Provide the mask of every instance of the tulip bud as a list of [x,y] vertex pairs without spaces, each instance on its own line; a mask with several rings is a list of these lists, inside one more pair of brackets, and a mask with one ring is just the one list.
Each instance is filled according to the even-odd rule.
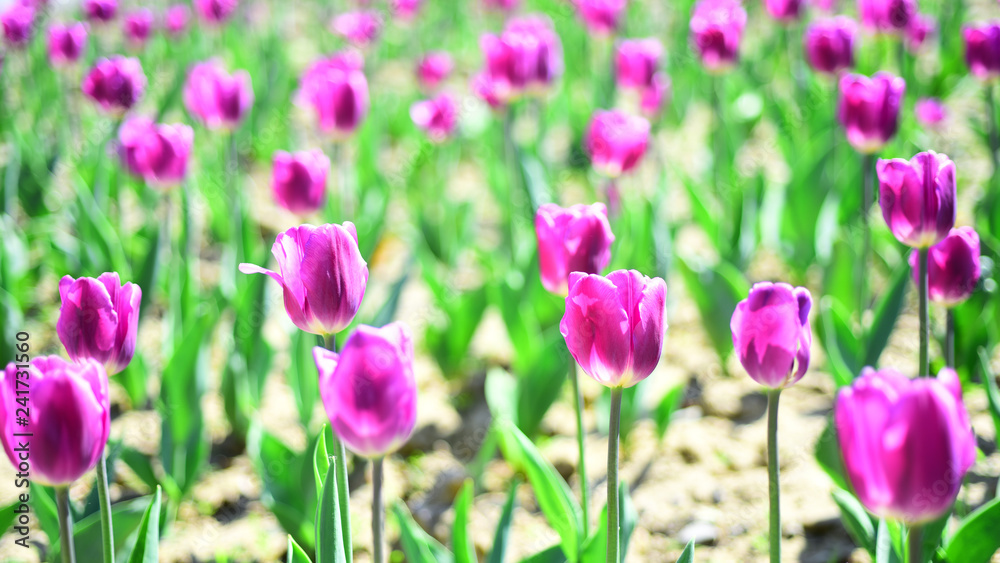
[[486,64],[484,72],[496,96],[504,103],[528,94],[543,94],[562,73],[563,64],[561,43],[549,20],[542,16],[535,15],[511,19],[501,35],[485,34],[479,40]]
[[88,34],[86,25],[80,21],[72,24],[54,24],[50,27],[48,35],[48,52],[50,61],[53,66],[64,66],[77,62],[87,42]]
[[416,423],[417,405],[417,391],[413,370],[413,344],[409,329],[403,323],[393,322],[381,328],[359,325],[348,338],[339,354],[320,347],[314,348],[314,358],[319,374],[320,395],[334,431],[349,449],[356,454],[368,458],[382,457],[395,451],[409,439]]
[[186,109],[209,129],[224,129],[231,130],[237,128],[255,101],[250,75],[245,71],[238,71],[230,75],[217,62],[211,61],[197,64],[191,70],[185,83],[183,94]]
[[97,104],[103,111],[117,115],[121,115],[140,101],[144,94],[147,83],[146,78],[138,59],[116,55],[109,58],[103,58],[98,60],[95,66],[91,69],[82,82],[82,91]]
[[84,10],[89,21],[96,23],[107,23],[114,19],[118,6],[117,0],[85,0],[84,5]]
[[535,218],[535,227],[538,247],[541,281],[547,291],[565,296],[568,292],[570,272],[581,272],[585,274],[600,274],[611,260],[610,248],[615,239],[608,221],[606,206],[601,202],[590,205],[577,204],[564,209],[553,203],[540,205]]
[[153,23],[153,15],[151,11],[147,9],[140,9],[126,15],[124,21],[124,33],[129,42],[135,47],[140,47],[144,45],[150,34]]
[[102,364],[109,375],[117,374],[127,367],[134,354],[142,292],[138,285],[128,282],[122,285],[118,273],[112,272],[103,274],[96,279],[83,277],[75,280],[69,276],[64,276],[58,284],[62,303],[56,328],[58,336],[72,361],[80,361],[90,358]]
[[910,161],[904,159],[878,160],[876,168],[879,181],[880,204],[884,220],[897,240],[913,248],[928,248],[945,238],[953,227],[956,219],[955,199],[956,193],[955,164],[945,155],[928,151],[916,154]]
[[798,20],[801,15],[803,0],[765,0],[764,5],[771,17],[780,22],[792,22]]
[[238,267],[244,274],[263,273],[282,285],[286,312],[294,324],[303,331],[321,335],[330,335],[341,331],[351,323],[358,311],[365,291],[369,273],[367,264],[360,254],[356,229],[353,223],[346,221],[343,225],[327,224],[316,227],[308,224],[292,228],[278,235],[271,251],[278,263],[279,273],[255,265],[244,263]]
[[312,109],[318,122],[318,126],[321,131],[332,135],[337,139],[346,138],[358,128],[366,116],[369,104],[368,84],[363,71],[363,60],[358,53],[344,52],[313,63],[302,76],[299,91],[296,98],[298,103]]
[[968,26],[962,31],[965,43],[965,60],[973,75],[982,80],[993,80],[1000,76],[1000,23],[993,22],[976,26]]
[[940,100],[933,98],[925,98],[917,101],[915,105],[915,114],[918,121],[923,125],[927,127],[933,127],[938,125],[946,119],[947,115],[947,110]]
[[811,67],[816,71],[831,74],[835,74],[854,66],[854,45],[856,33],[856,23],[848,17],[840,16],[831,19],[817,20],[809,25],[804,34],[804,45],[806,58]]
[[424,56],[419,62],[416,71],[417,77],[420,84],[425,90],[431,91],[437,88],[438,85],[449,76],[453,69],[453,61],[451,56],[446,52],[432,52]]
[[734,347],[744,368],[753,380],[766,387],[773,389],[787,388],[799,381],[805,374],[809,366],[812,337],[809,318],[812,301],[809,291],[801,287],[795,288],[785,283],[760,282],[751,288],[748,298],[738,304],[730,321]]
[[128,120],[121,127],[119,134],[121,157],[124,165],[129,172],[147,182],[151,187],[168,188],[179,184],[185,179],[193,143],[193,131],[190,126],[182,124],[154,124],[150,119],[137,117]]
[[17,2],[10,6],[0,17],[3,28],[5,40],[9,47],[20,49],[26,46],[34,36],[35,26],[35,7]]
[[713,73],[721,73],[735,65],[739,56],[739,49],[747,18],[746,12],[739,0],[699,0],[694,8],[690,23],[690,29],[694,48],[707,70]]
[[642,117],[632,116],[617,110],[606,111],[597,110],[592,118],[585,137],[585,147],[592,160],[592,164],[597,171],[611,178],[615,178],[634,169],[640,161],[648,146],[650,130],[650,123]]
[[845,128],[848,141],[859,152],[869,154],[879,151],[897,132],[900,106],[906,85],[904,79],[885,72],[879,72],[870,78],[857,74],[847,74],[842,77],[839,85],[841,94],[838,111],[838,119]]
[[228,20],[238,7],[238,0],[194,0],[194,7],[196,12],[203,21],[211,25],[219,25]]
[[917,8],[915,0],[858,0],[858,10],[862,24],[870,30],[886,33],[899,33],[906,30],[917,13]]
[[410,112],[411,118],[418,128],[424,131],[433,142],[441,142],[452,136],[456,127],[458,116],[458,109],[454,98],[447,94],[441,94],[432,99],[419,101],[411,105]]
[[190,15],[190,10],[186,4],[177,4],[168,8],[165,18],[165,27],[168,33],[173,36],[177,36],[183,33],[187,28]]
[[[51,486],[66,486],[77,480],[93,468],[103,455],[110,431],[110,407],[107,375],[99,363],[86,359],[76,363],[69,363],[57,356],[34,357],[26,369],[13,363],[7,365],[0,382],[0,436],[9,461],[16,468],[30,458],[31,482]],[[30,382],[29,407],[22,411],[15,400],[26,396],[17,392],[24,387],[18,383]]]
[[[928,290],[930,300],[942,304],[947,307],[954,307],[967,299],[973,292],[981,276],[980,255],[980,240],[978,234],[970,227],[960,227],[954,229],[940,242],[930,247],[928,255]],[[918,251],[913,249],[908,260],[913,271],[914,283],[919,285],[918,273]]]
[[891,369],[877,371],[866,367],[859,378],[839,391],[834,408],[834,420],[847,476],[855,493],[866,509],[878,517],[901,520],[911,525],[925,523],[939,517],[950,508],[958,493],[965,475],[975,460],[975,439],[963,401],[960,380],[951,368],[942,369],[937,378],[909,378]]
[[282,207],[296,214],[307,214],[315,212],[322,208],[326,198],[326,185],[330,164],[329,158],[320,150],[291,153],[280,151],[276,152],[273,159],[272,188],[276,202]]
[[374,11],[357,11],[339,14],[332,23],[333,31],[350,43],[358,47],[363,47],[372,43],[377,39],[381,31],[382,23],[380,16]]
[[610,388],[631,387],[650,375],[659,362],[666,328],[666,284],[661,278],[648,278],[636,271],[618,270],[606,276],[574,272],[570,274],[566,310],[560,324],[560,330],[572,355],[585,372],[596,381]]
[[597,35],[610,35],[616,32],[620,21],[627,8],[627,0],[574,0],[579,15],[590,32]]

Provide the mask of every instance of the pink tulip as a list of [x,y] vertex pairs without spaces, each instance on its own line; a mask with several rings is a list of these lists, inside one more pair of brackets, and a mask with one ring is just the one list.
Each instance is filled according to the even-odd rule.
[[112,272],[100,275],[97,279],[82,277],[75,280],[69,276],[64,276],[59,283],[61,306],[56,329],[59,338],[71,359],[78,362],[88,359],[92,359],[103,365],[109,375],[117,374],[126,368],[133,357],[136,341],[142,292],[139,286],[129,282],[122,285],[118,273]]
[[148,9],[140,9],[126,15],[123,23],[125,36],[134,47],[141,47],[148,40],[153,24],[153,13]]
[[809,314],[812,304],[811,295],[807,289],[801,287],[795,288],[785,283],[760,282],[751,288],[748,298],[738,304],[731,320],[733,343],[741,363],[754,381],[770,389],[784,389],[796,383],[805,375],[809,365],[812,336],[809,321]]
[[484,73],[492,85],[495,95],[505,102],[515,99],[525,94],[540,94],[545,92],[562,73],[563,65],[561,43],[549,20],[542,16],[534,15],[511,19],[501,35],[485,34],[480,39],[480,46],[486,62]]
[[912,19],[905,31],[905,40],[906,46],[911,52],[915,52],[919,51],[929,37],[933,36],[936,32],[937,28],[936,20],[930,16],[922,14],[916,14]]
[[238,127],[254,103],[254,95],[250,75],[245,71],[237,71],[231,75],[224,70],[219,63],[212,61],[197,64],[192,68],[185,83],[183,94],[184,103],[189,112],[210,129],[224,129],[231,130]]
[[924,523],[938,518],[951,507],[960,489],[964,476],[975,460],[975,439],[963,401],[960,380],[951,368],[942,369],[936,379],[926,377],[911,379],[891,369],[875,370],[866,368],[853,384],[840,390],[835,404],[834,419],[847,476],[856,495],[867,510],[879,517],[901,520],[911,525]]
[[941,101],[935,98],[925,98],[917,101],[915,105],[915,113],[918,121],[923,125],[927,127],[933,127],[939,124],[945,120],[947,116],[947,112],[946,108]]
[[271,184],[275,200],[280,206],[296,214],[307,214],[315,212],[322,208],[326,198],[326,185],[330,164],[329,158],[320,150],[312,150],[293,153],[281,151],[275,153],[273,160],[272,180]]
[[441,142],[452,136],[455,130],[458,119],[458,107],[453,97],[445,93],[432,99],[415,102],[410,108],[410,116],[417,127],[424,131],[433,142]]
[[982,80],[993,80],[1000,76],[1000,22],[992,22],[976,26],[970,26],[963,29],[963,36],[965,43],[965,60],[973,75]]
[[[954,307],[967,299],[973,292],[981,276],[980,253],[980,240],[978,234],[970,227],[960,227],[954,229],[940,242],[930,247],[928,257],[928,288],[930,300],[948,307]],[[919,285],[918,272],[918,251],[913,249],[908,260],[913,271],[914,283]]]
[[194,0],[194,8],[200,18],[205,22],[211,25],[218,25],[223,23],[230,18],[238,7],[238,0]]
[[[30,475],[31,483],[52,486],[68,486],[94,468],[103,454],[110,431],[110,406],[107,375],[99,363],[92,360],[70,363],[57,356],[39,356],[31,359],[28,367],[12,363],[7,365],[0,382],[0,437],[11,465]],[[16,399],[28,397],[22,393],[25,383],[30,385],[29,405],[22,410]]]
[[475,75],[471,80],[470,87],[474,95],[490,106],[491,109],[501,109],[505,104],[497,92],[496,86],[486,72]]
[[799,19],[803,10],[803,0],[764,0],[765,7],[771,17],[780,22],[791,22]]
[[577,204],[565,209],[551,203],[540,205],[535,218],[535,228],[538,247],[540,272],[542,284],[549,292],[565,296],[569,290],[569,277],[571,272],[581,272],[585,274],[600,274],[607,266],[611,258],[611,246],[615,239],[608,221],[606,206],[602,203],[589,205]]
[[409,329],[401,323],[395,322],[380,328],[360,325],[348,338],[339,354],[320,347],[314,348],[314,358],[319,374],[320,395],[334,431],[349,449],[357,455],[368,458],[377,458],[394,452],[409,439],[415,426],[417,410],[417,391],[413,370],[413,344]]
[[954,226],[956,218],[956,189],[955,164],[945,155],[929,151],[916,154],[910,161],[904,159],[878,160],[876,168],[879,181],[880,204],[884,220],[897,240],[913,248],[926,248],[936,244],[946,237]]
[[663,47],[659,40],[654,38],[645,39],[629,39],[623,40],[618,44],[615,55],[615,62],[616,80],[618,88],[642,91],[652,86],[654,77],[659,70],[663,53]]
[[126,58],[116,54],[110,58],[100,58],[82,81],[82,90],[86,96],[92,99],[103,111],[117,115],[121,115],[140,101],[144,94],[147,82],[138,58]]
[[607,111],[597,110],[592,118],[585,137],[585,147],[595,169],[608,177],[615,178],[630,171],[636,167],[647,150],[650,132],[650,124],[646,119],[616,110]]
[[400,21],[409,22],[415,18],[422,5],[422,0],[391,0],[391,4],[393,13]]
[[424,56],[418,63],[416,71],[417,77],[420,84],[425,90],[432,91],[444,80],[449,76],[452,71],[454,66],[452,58],[447,52],[431,52]]
[[504,12],[512,12],[517,9],[520,3],[520,0],[482,0],[484,7],[489,10]]
[[690,23],[690,29],[694,48],[707,70],[714,73],[721,73],[735,65],[739,57],[739,49],[748,16],[740,0],[699,0],[694,8]]
[[331,335],[341,331],[351,323],[357,313],[364,295],[369,274],[367,265],[358,248],[357,230],[352,222],[346,222],[342,225],[326,224],[318,227],[308,224],[292,228],[278,235],[271,251],[277,261],[280,273],[265,269],[256,265],[244,263],[238,267],[245,274],[261,273],[269,276],[283,286],[285,311],[294,324],[303,331],[321,335]]
[[599,383],[611,388],[631,387],[650,375],[659,362],[666,328],[666,284],[661,278],[648,278],[636,271],[618,270],[605,276],[572,272],[569,278],[569,291],[566,301],[566,311],[560,324],[560,330],[572,355],[585,372]]
[[615,33],[627,8],[627,0],[573,0],[576,6],[579,15],[591,33],[601,35],[609,35]]
[[375,11],[356,11],[340,14],[334,20],[332,24],[333,31],[352,44],[361,47],[368,45],[378,39],[382,26],[381,16]]
[[916,0],[858,0],[858,11],[862,24],[867,28],[874,31],[886,33],[900,33],[906,30],[917,13]]
[[298,103],[312,109],[315,114],[320,130],[339,139],[346,138],[358,128],[366,116],[369,104],[368,84],[363,71],[363,60],[359,54],[351,52],[344,52],[313,63],[302,76],[299,91],[296,98]]
[[16,2],[0,15],[0,23],[2,23],[5,40],[8,47],[19,49],[25,47],[34,36],[35,18],[36,13],[35,8],[30,5]]
[[803,37],[806,58],[810,66],[816,71],[829,74],[837,74],[854,66],[854,46],[857,26],[853,19],[843,16],[839,16],[834,18],[815,21],[808,26]]
[[88,36],[87,26],[82,21],[71,24],[53,24],[50,28],[48,34],[48,51],[50,63],[54,66],[66,66],[76,62],[79,58],[86,44]]
[[96,23],[105,23],[113,20],[117,12],[118,4],[117,0],[85,0],[84,5],[84,9],[88,21]]
[[177,36],[186,31],[189,22],[190,14],[190,10],[186,4],[176,4],[167,9],[165,19],[165,27],[168,33],[173,36]]
[[903,79],[886,72],[878,72],[871,78],[857,74],[847,74],[842,77],[839,84],[840,96],[838,119],[845,128],[848,141],[858,152],[869,154],[877,152],[897,133],[900,105],[907,85]]
[[193,143],[193,131],[191,127],[183,124],[156,124],[148,118],[134,117],[123,123],[119,132],[121,157],[124,165],[129,172],[145,181],[151,186],[161,188],[173,187],[183,182],[186,176]]

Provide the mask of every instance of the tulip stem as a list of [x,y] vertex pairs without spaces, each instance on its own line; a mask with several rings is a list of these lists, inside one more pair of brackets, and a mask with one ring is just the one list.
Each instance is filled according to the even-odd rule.
[[372,460],[372,484],[373,488],[372,509],[373,563],[384,563],[383,547],[384,514],[384,510],[382,493],[383,473],[383,456]]
[[769,493],[770,507],[769,520],[770,563],[781,563],[781,533],[780,500],[777,431],[777,424],[779,400],[781,389],[772,389],[767,392],[768,406],[768,424],[767,429]]
[[993,178],[994,184],[1000,177],[1000,146],[1000,132],[998,132],[996,107],[995,105],[994,88],[991,84],[985,87],[985,95],[987,108],[987,116],[989,121],[987,129],[988,134],[990,158],[993,166]]
[[619,507],[618,490],[619,479],[618,475],[619,463],[619,438],[621,407],[623,388],[614,386],[611,390],[611,405],[609,427],[609,436],[607,470],[607,506],[608,518],[607,541],[607,563],[619,563],[620,559]]
[[588,483],[585,459],[585,437],[583,423],[583,400],[580,388],[576,362],[571,360],[569,377],[573,388],[575,414],[576,422],[578,454],[578,463],[577,472],[580,480],[582,513],[583,519],[583,531],[585,537],[589,535]]
[[872,251],[872,244],[869,220],[869,215],[871,208],[874,204],[874,176],[875,154],[865,154],[862,162],[863,172],[863,200],[861,212],[863,247],[861,258],[861,267],[858,273],[859,303],[859,320],[863,328],[865,313],[868,307],[868,268]]
[[[238,184],[239,175],[238,152],[235,132],[229,132],[226,171],[230,195],[232,199],[233,210],[232,214],[233,220],[233,241],[236,265],[244,261],[243,213],[242,196]],[[234,279],[233,286],[235,289],[235,276],[236,268],[232,268]]]
[[[350,516],[350,495],[345,445],[335,434],[330,449],[337,460],[337,464],[335,477],[338,489],[338,502],[340,509],[341,528],[346,558],[348,563],[353,560],[353,545]],[[324,347],[331,351],[336,351],[335,334],[324,335]]]
[[953,308],[949,307],[946,312],[946,324],[945,347],[946,363],[947,367],[955,368],[955,321]]
[[113,528],[107,471],[107,456],[105,450],[97,464],[97,481],[102,529],[102,541],[105,563],[114,563],[114,549]]
[[923,528],[918,525],[911,526],[908,533],[909,555],[908,563],[924,563],[923,558]]
[[928,248],[919,248],[919,310],[920,320],[919,353],[919,371],[918,375],[923,376],[930,375],[928,347],[929,349],[929,322],[928,299]]
[[68,486],[63,486],[55,488],[60,533],[61,555],[62,563],[75,563],[76,559],[73,538],[73,527],[72,516],[69,505],[70,503]]

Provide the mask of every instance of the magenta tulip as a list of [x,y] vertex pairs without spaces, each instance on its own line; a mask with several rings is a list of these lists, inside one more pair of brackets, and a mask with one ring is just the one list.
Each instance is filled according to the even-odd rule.
[[308,224],[292,228],[278,235],[271,251],[278,263],[279,273],[255,265],[244,263],[238,267],[244,274],[265,273],[282,285],[285,309],[292,322],[303,331],[321,335],[332,335],[346,328],[356,316],[365,292],[369,273],[367,264],[360,254],[356,229],[353,223],[346,221],[343,225],[327,224],[316,227]]
[[576,272],[570,273],[566,310],[560,324],[560,330],[572,355],[585,372],[599,383],[611,388],[631,387],[650,375],[659,362],[666,328],[666,314],[665,303],[667,287],[663,279],[646,277],[636,271],[618,270],[606,276]]
[[1000,76],[1000,22],[991,22],[977,26],[970,26],[963,29],[963,36],[965,44],[965,60],[973,75],[982,80],[993,80]]
[[[940,242],[930,247],[928,257],[928,288],[930,300],[948,307],[954,307],[967,299],[973,292],[981,276],[980,253],[980,240],[978,234],[970,227],[960,227],[954,229]],[[914,282],[919,285],[918,272],[918,251],[913,249],[908,260],[913,271]]]
[[0,23],[2,23],[6,44],[10,47],[19,49],[27,45],[34,36],[36,10],[32,5],[16,2],[0,15]]
[[117,12],[118,4],[117,0],[85,0],[84,5],[84,10],[88,21],[96,23],[105,23],[113,20]]
[[167,32],[173,36],[177,36],[183,33],[187,28],[190,16],[190,10],[186,4],[176,4],[168,8],[166,12],[164,25]]
[[738,304],[730,321],[734,347],[742,365],[753,380],[769,389],[784,389],[798,382],[805,374],[809,366],[812,337],[809,321],[812,299],[808,290],[801,287],[795,288],[785,283],[760,282],[751,288],[748,298]]
[[747,13],[739,0],[699,0],[694,8],[690,23],[693,46],[706,70],[715,73],[721,73],[735,65],[739,57],[739,49],[747,19]]
[[298,103],[309,108],[314,112],[320,131],[331,135],[336,139],[344,139],[354,132],[366,117],[369,105],[368,83],[363,72],[363,60],[359,54],[351,52],[344,52],[313,63],[302,76],[299,91],[296,98]]
[[642,91],[640,102],[640,110],[643,115],[651,119],[656,117],[667,103],[671,95],[671,82],[669,77],[663,72],[659,72],[654,75],[652,83],[650,87]]
[[803,37],[806,58],[810,66],[819,73],[836,74],[854,66],[854,47],[856,32],[856,23],[848,17],[841,16],[833,18],[815,21],[808,26]]
[[272,180],[271,184],[275,200],[280,206],[296,214],[307,214],[315,212],[322,208],[326,199],[326,185],[330,164],[329,158],[320,150],[312,150],[293,153],[281,151],[276,152],[273,158]]
[[[107,375],[99,363],[89,359],[71,364],[58,356],[33,357],[27,367],[12,363],[7,365],[0,382],[0,438],[11,465],[30,474],[31,482],[51,486],[66,486],[79,479],[96,465],[103,454],[110,431],[110,406]],[[29,405],[22,410],[16,399],[28,397],[22,393],[25,382],[31,386]]]
[[913,248],[927,248],[939,242],[946,237],[954,226],[956,218],[956,189],[955,164],[945,155],[929,151],[916,154],[910,161],[903,159],[879,160],[876,166],[879,182],[880,203],[884,220],[897,240]]
[[406,22],[412,21],[418,13],[422,5],[422,0],[391,0],[392,13],[399,21]]
[[120,115],[131,108],[142,99],[147,83],[146,78],[138,59],[116,55],[109,58],[99,59],[95,65],[85,77],[82,83],[82,90],[86,96],[92,99],[103,111],[115,115]]
[[134,47],[141,47],[148,40],[153,24],[153,13],[148,9],[140,9],[126,15],[123,23],[125,36]]
[[314,348],[314,358],[319,374],[320,395],[334,431],[347,447],[357,455],[368,458],[377,458],[394,452],[408,440],[415,426],[417,410],[417,391],[413,370],[413,345],[410,331],[403,323],[393,322],[381,328],[359,325],[348,338],[339,354],[320,347]]
[[798,20],[803,10],[803,0],[764,0],[765,7],[771,17],[780,22],[792,22]]
[[511,12],[517,9],[520,3],[520,0],[481,0],[486,9],[504,12]]
[[415,125],[425,133],[431,141],[441,142],[451,137],[455,130],[458,119],[458,109],[457,104],[453,97],[445,93],[432,99],[415,102],[410,108],[410,115]]
[[917,8],[915,0],[858,0],[858,11],[862,24],[867,28],[874,31],[886,33],[897,33],[904,32],[909,26],[912,20],[916,16]]
[[156,124],[147,118],[138,117],[127,120],[120,128],[119,135],[121,157],[125,167],[129,172],[145,181],[151,186],[159,188],[168,188],[180,184],[186,178],[193,142],[193,131],[190,126],[182,124]]
[[845,129],[848,141],[859,153],[870,154],[879,151],[898,131],[899,111],[906,85],[904,79],[885,72],[878,72],[871,78],[857,74],[847,74],[841,78],[839,86],[841,96],[838,109],[838,119]]
[[601,35],[609,35],[615,33],[626,10],[628,0],[574,0],[578,13],[587,28],[591,33]]
[[86,44],[88,36],[87,26],[82,21],[70,24],[54,24],[49,28],[48,37],[48,52],[50,63],[54,66],[65,66],[77,62]]
[[480,45],[486,63],[484,72],[498,98],[506,102],[527,94],[543,94],[562,73],[563,64],[561,43],[549,20],[543,16],[534,15],[511,19],[501,35],[485,34],[480,39]]
[[891,369],[878,371],[867,367],[851,386],[841,389],[835,402],[834,419],[847,476],[856,495],[867,510],[879,517],[898,519],[913,525],[936,519],[949,509],[957,496],[965,474],[975,460],[975,439],[963,401],[960,380],[951,368],[942,369],[937,378],[909,378]]
[[936,22],[932,17],[922,14],[917,14],[911,21],[905,31],[905,39],[906,47],[912,52],[918,52],[923,46],[928,38],[934,35],[937,30],[937,26]]
[[222,129],[231,130],[237,128],[253,105],[254,95],[250,75],[245,71],[237,71],[231,75],[223,69],[219,63],[212,61],[197,64],[192,68],[185,83],[183,94],[184,104],[188,111],[209,129]]
[[585,147],[592,160],[593,167],[601,173],[611,178],[615,178],[634,169],[638,164],[647,150],[650,132],[650,124],[645,118],[633,116],[617,110],[606,111],[598,110],[592,118],[585,137]]
[[938,125],[946,119],[947,115],[947,109],[941,101],[935,98],[925,98],[917,101],[915,105],[915,114],[918,121],[923,125],[929,127],[933,127]]
[[621,89],[642,91],[652,86],[654,77],[659,70],[663,53],[663,47],[659,40],[654,38],[645,39],[627,39],[620,42],[617,47],[615,57],[615,66],[617,87]]
[[59,283],[61,306],[56,332],[70,358],[76,362],[91,358],[102,364],[109,375],[117,374],[127,367],[134,354],[142,293],[140,286],[127,282],[122,286],[118,273],[103,273],[98,279],[82,277],[74,280],[71,276],[64,276]]
[[340,14],[334,19],[331,26],[334,32],[353,45],[360,47],[366,46],[377,40],[382,27],[382,21],[379,13],[372,11],[356,11]]
[[218,25],[223,23],[230,18],[238,7],[238,0],[194,0],[194,7],[196,12],[203,21],[211,25]]
[[416,70],[416,74],[421,87],[428,91],[432,91],[437,88],[439,84],[449,76],[453,69],[454,65],[451,55],[446,52],[432,52],[424,56],[418,63]]
[[566,208],[550,203],[540,205],[535,218],[535,228],[538,247],[540,274],[543,286],[550,292],[565,296],[569,290],[569,277],[572,271],[586,274],[600,274],[611,260],[611,246],[615,239],[608,220],[607,209],[603,203],[588,205],[579,204]]

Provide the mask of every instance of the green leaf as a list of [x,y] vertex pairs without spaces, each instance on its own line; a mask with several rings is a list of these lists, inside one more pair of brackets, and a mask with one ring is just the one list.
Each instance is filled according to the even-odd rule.
[[[638,516],[629,494],[628,484],[620,480],[619,485],[620,542],[620,563],[625,562],[631,536],[637,524]],[[605,504],[602,510],[597,527],[594,532],[588,539],[581,559],[581,563],[602,563],[606,561],[607,551],[608,508]]]
[[833,481],[836,486],[845,490],[851,490],[847,480],[832,418],[828,417],[827,423],[815,446],[815,457],[820,466]]
[[306,453],[298,453],[292,450],[279,439],[260,428],[258,423],[250,425],[247,442],[247,453],[263,483],[262,502],[275,516],[283,528],[294,537],[297,543],[311,550],[315,545],[316,492],[307,488],[313,481],[314,466],[312,462],[313,448]]
[[902,551],[900,547],[902,539],[902,531],[900,526],[894,522],[884,519],[880,519],[878,525],[875,544],[875,563],[903,563],[904,560],[901,555]]
[[313,563],[307,554],[294,540],[291,535],[287,536],[288,540],[287,554],[286,563]]
[[582,523],[581,510],[566,483],[550,463],[544,459],[531,441],[518,429],[511,424],[500,421],[497,427],[504,456],[516,468],[525,472],[531,485],[542,511],[550,525],[560,535],[562,548],[570,562],[574,562],[578,560],[583,538],[581,537]]
[[474,543],[468,534],[468,520],[474,493],[474,487],[472,479],[466,479],[455,501],[455,516],[452,535],[453,549],[456,563],[478,563]]
[[833,499],[840,509],[842,518],[848,532],[857,545],[865,549],[870,553],[874,553],[875,549],[876,531],[872,519],[855,496],[843,489],[838,488],[833,491]]
[[316,492],[322,492],[324,488],[325,479],[331,464],[330,456],[326,447],[326,435],[329,431],[329,425],[325,425],[317,438],[313,456],[313,465],[316,488]]
[[285,372],[287,382],[292,391],[301,424],[308,429],[313,414],[314,408],[319,396],[318,383],[318,374],[313,355],[313,350],[317,343],[317,336],[302,331],[296,331],[292,338],[290,352],[292,364],[291,368]]
[[694,267],[686,260],[678,255],[676,262],[684,280],[685,286],[698,308],[703,324],[718,355],[724,365],[733,348],[730,321],[737,304],[748,295],[750,287],[743,273],[730,264],[721,261],[713,267],[707,266]]
[[[116,561],[126,561],[129,557],[146,511],[152,500],[152,495],[112,504],[113,535]],[[73,532],[76,554],[87,554],[87,560],[100,561],[103,556],[103,543],[100,513],[95,513],[75,523]],[[59,537],[57,532],[49,537],[53,540],[51,561],[59,560],[60,549],[59,542],[54,540]],[[35,488],[34,493],[39,492]]]
[[339,498],[336,475],[335,475],[337,463],[344,460],[330,460],[322,490],[321,500],[317,508],[319,512],[316,519],[316,563],[346,563],[344,540],[341,524],[341,508],[339,504]]
[[372,320],[371,325],[377,327],[381,327],[393,321],[398,308],[402,291],[409,278],[412,267],[411,262],[400,277],[392,286],[385,301]]
[[838,388],[850,384],[860,371],[861,365],[861,345],[851,327],[850,320],[850,313],[837,301],[830,297],[825,297],[819,302],[820,322],[817,327],[818,336],[826,353],[828,362],[835,384]]
[[682,403],[687,385],[687,382],[681,382],[672,387],[663,395],[654,411],[653,416],[656,426],[658,439],[662,440],[668,429],[674,412],[679,408]]
[[987,563],[1000,547],[1000,536],[997,532],[1000,528],[1000,497],[998,497],[978,509],[962,520],[958,528],[949,540],[946,548],[947,560],[951,563]]
[[520,563],[563,563],[567,562],[567,558],[560,544],[557,544],[531,556],[525,558],[520,561]]
[[14,502],[0,509],[0,535],[4,534],[11,529],[15,522],[15,517],[16,515],[14,511],[20,503],[17,499]]
[[516,402],[518,382],[510,373],[499,367],[494,367],[488,371],[485,382],[485,396],[491,414],[496,421],[508,421],[517,426],[517,417],[518,411]]
[[908,263],[904,261],[894,274],[888,290],[884,294],[879,301],[872,324],[865,339],[866,345],[863,366],[877,366],[880,357],[887,344],[892,331],[901,312],[904,303],[906,290],[909,284],[911,273]]
[[677,561],[677,563],[694,563],[694,542],[690,541],[686,546],[681,555]]
[[412,563],[454,563],[454,557],[448,550],[423,530],[413,519],[405,505],[400,501],[393,505],[392,509],[400,527],[400,541],[406,561]]
[[157,486],[152,500],[145,512],[140,523],[135,545],[128,563],[157,563],[159,559],[159,537],[160,529],[159,522],[161,502],[161,489]]
[[984,348],[979,348],[979,355],[981,370],[980,374],[986,389],[986,393],[988,400],[989,410],[995,426],[996,432],[996,436],[1000,437],[1000,391],[997,386],[994,375],[990,369],[990,365],[989,358]]
[[518,481],[515,479],[512,484],[494,534],[494,538],[491,551],[485,563],[504,563],[505,554],[511,527],[513,511],[515,504]]

